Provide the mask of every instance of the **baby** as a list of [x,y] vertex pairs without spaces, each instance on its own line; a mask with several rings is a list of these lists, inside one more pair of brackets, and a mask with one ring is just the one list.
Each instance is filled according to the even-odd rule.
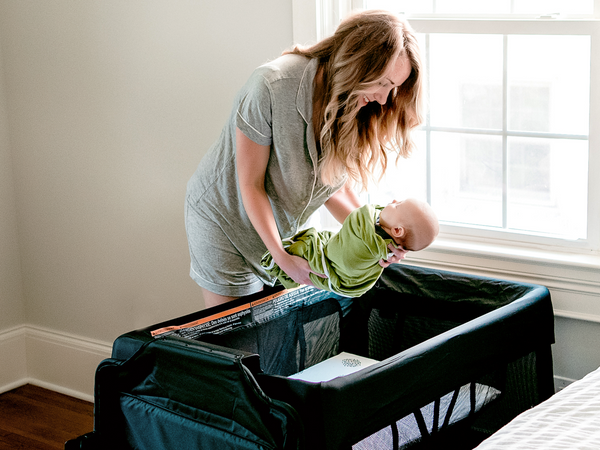
[[[309,274],[314,286],[347,297],[357,297],[368,291],[379,278],[383,270],[379,262],[389,257],[388,244],[392,244],[405,252],[422,250],[431,244],[439,233],[439,226],[437,218],[431,206],[425,202],[414,199],[407,199],[403,201],[394,201],[385,207],[366,205],[355,210],[347,217],[338,233],[327,231],[320,232],[313,228],[307,229],[282,242],[288,253],[302,257],[308,261],[312,270],[325,275],[325,278]],[[284,287],[290,288],[299,286],[273,262],[271,255],[268,251],[263,257],[261,263],[268,273],[277,277]]]

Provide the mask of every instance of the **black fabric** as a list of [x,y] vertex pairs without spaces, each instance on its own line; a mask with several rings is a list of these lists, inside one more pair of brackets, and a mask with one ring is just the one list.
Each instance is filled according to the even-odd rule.
[[[386,269],[378,286],[369,293],[375,314],[386,317],[392,342],[400,346],[390,351],[397,351],[379,364],[365,369],[359,373],[315,385],[261,374],[258,380],[268,394],[286,401],[298,410],[310,432],[307,436],[310,445],[323,445],[327,448],[342,448],[360,440],[460,386],[496,370],[534,350],[548,348],[554,340],[552,307],[547,289],[539,286],[401,266]],[[438,323],[442,329],[420,331],[423,336],[406,349],[397,338],[407,319],[412,317],[427,317],[422,323]],[[539,376],[551,379],[553,374],[549,371]],[[388,346],[390,340],[381,339]],[[551,394],[547,392],[538,399]]]
[[98,368],[96,378],[96,414],[95,431],[101,435],[103,440],[115,447],[155,450],[183,448],[222,449],[230,448],[259,449],[294,449],[299,447],[302,439],[301,425],[293,409],[281,402],[267,397],[256,383],[251,372],[242,362],[246,359],[252,360],[252,355],[215,346],[174,338],[165,338],[146,343],[127,361],[106,360]]
[[[228,334],[203,335],[197,339],[153,338],[150,332],[165,326],[180,325],[250,301],[242,298],[220,308],[202,311],[125,334],[114,342],[112,358],[102,363],[97,370],[95,432],[98,439],[109,438],[112,448],[226,448],[233,445],[239,448],[274,448],[345,449],[468,383],[483,383],[502,392],[497,410],[503,421],[552,395],[552,371],[550,346],[554,341],[553,314],[549,291],[541,286],[401,265],[387,267],[377,285],[363,297],[349,300],[330,299],[321,291],[306,290],[314,301],[302,301],[297,305],[291,304],[285,314],[266,322],[249,323]],[[286,377],[343,350],[382,361],[353,374],[321,383],[311,383]],[[445,419],[437,418],[442,424],[434,438],[443,442]],[[490,419],[482,427],[493,430],[499,424]],[[186,441],[176,439],[183,433]],[[399,441],[392,446],[404,447]]]
[[266,323],[253,324],[242,329],[219,335],[204,335],[198,339],[204,342],[211,342],[218,345],[254,353],[261,355],[260,360],[262,370],[267,374],[289,376],[339,353],[341,309],[338,301],[331,299],[326,299],[315,304],[295,310],[281,317]]

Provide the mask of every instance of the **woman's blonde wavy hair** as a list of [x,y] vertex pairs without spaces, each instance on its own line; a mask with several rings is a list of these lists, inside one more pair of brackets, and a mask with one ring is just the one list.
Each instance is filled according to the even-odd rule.
[[[400,157],[408,158],[414,146],[410,131],[423,122],[424,111],[424,69],[416,36],[407,22],[388,11],[368,10],[354,14],[342,21],[333,35],[310,47],[305,48],[298,46],[284,53],[298,54],[319,60],[319,73],[323,73],[321,91],[312,99],[317,113],[314,122],[321,153],[321,177],[324,183],[334,185],[346,175],[365,189],[380,167],[382,175],[388,164],[388,152],[397,152],[396,162]],[[362,91],[378,83],[391,65],[395,64],[398,57],[407,57],[412,69],[408,79],[400,86],[393,88],[385,105],[372,102],[361,108],[359,104]]]

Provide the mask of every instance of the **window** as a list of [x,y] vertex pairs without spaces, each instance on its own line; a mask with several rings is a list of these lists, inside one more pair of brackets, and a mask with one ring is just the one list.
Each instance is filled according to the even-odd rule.
[[594,18],[594,0],[500,0],[483,2],[474,0],[348,0],[344,2],[321,2],[321,33],[334,31],[334,21],[356,7],[389,9],[404,13],[419,35],[428,71],[428,120],[417,132],[418,151],[408,160],[401,160],[398,168],[390,168],[377,192],[371,192],[366,201],[385,204],[400,192],[402,197],[415,196],[428,200],[436,210],[442,224],[442,236],[452,238],[475,238],[516,244],[568,248],[587,252],[600,250],[600,222],[599,218],[600,184],[592,173],[600,173],[600,141],[590,123],[598,122],[600,94],[594,87],[600,85],[600,74],[592,62],[599,61],[600,25]]

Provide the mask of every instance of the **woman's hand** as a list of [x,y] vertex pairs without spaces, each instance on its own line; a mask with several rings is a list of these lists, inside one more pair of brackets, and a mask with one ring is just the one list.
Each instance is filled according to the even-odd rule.
[[314,286],[309,276],[312,273],[322,278],[326,278],[326,276],[313,271],[310,267],[307,260],[297,256],[288,254],[281,256],[277,262],[278,266],[294,281],[302,285],[307,285]]
[[394,263],[398,263],[405,258],[408,251],[400,247],[396,248],[391,242],[388,246],[388,249],[394,254],[386,260],[380,260],[379,263],[383,268],[387,268],[389,266]]

